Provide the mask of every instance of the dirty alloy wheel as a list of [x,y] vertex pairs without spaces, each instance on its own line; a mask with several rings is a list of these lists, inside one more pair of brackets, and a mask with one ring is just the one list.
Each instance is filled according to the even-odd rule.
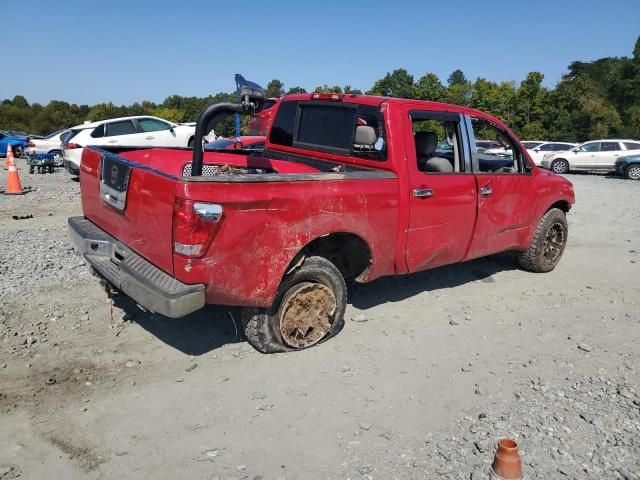
[[533,272],[539,273],[548,272],[554,269],[558,263],[565,249],[568,236],[568,228],[565,214],[561,209],[553,208],[548,211],[541,219],[534,234],[530,247],[526,251],[518,253],[518,262],[523,269]]
[[54,151],[48,152],[54,155],[53,160],[55,166],[58,167],[62,167],[63,165],[63,153],[60,151],[56,150]]
[[344,325],[344,315],[347,297],[347,290],[343,276],[335,265],[323,257],[309,257],[298,267],[284,278],[273,306],[269,309],[251,308],[243,308],[241,318],[246,339],[257,350],[263,353],[271,353],[305,349],[324,341],[338,333]]
[[15,146],[13,149],[14,156],[17,158],[21,158],[22,157],[24,152],[23,147],[19,146]]
[[567,160],[563,159],[557,159],[552,162],[551,166],[551,170],[557,174],[564,174],[569,172],[569,164]]
[[625,171],[625,175],[627,179],[634,180],[640,180],[640,164],[635,164],[627,167]]

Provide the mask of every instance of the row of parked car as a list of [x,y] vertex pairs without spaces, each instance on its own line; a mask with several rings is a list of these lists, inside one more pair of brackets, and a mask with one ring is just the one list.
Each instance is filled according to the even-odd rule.
[[[32,154],[52,154],[56,166],[64,166],[69,173],[78,176],[83,147],[87,145],[117,147],[175,147],[192,148],[195,134],[195,123],[174,123],[154,116],[132,116],[85,123],[71,128],[57,131],[43,137],[17,132],[0,130],[0,155],[7,151],[7,145],[11,145],[16,155],[21,156],[24,152]],[[565,142],[534,140],[521,142],[536,165],[563,174],[576,171],[613,172],[631,179],[640,180],[640,141],[628,139],[604,139],[577,144]],[[264,138],[270,126],[278,99],[268,99],[260,114],[250,119],[249,126],[249,136],[242,137],[239,142],[234,139],[218,138],[212,130],[205,138],[207,150],[227,148],[245,148],[260,149],[264,147]],[[509,148],[494,140],[475,139],[479,154],[506,157],[511,155]]]
[[[640,141],[629,139],[603,139],[577,144],[562,142],[536,141],[525,141],[521,142],[536,165],[553,171],[559,174],[582,171],[607,173],[614,172],[629,179],[640,180]],[[476,140],[478,152],[487,155],[494,155],[499,157],[511,155],[511,151],[497,142],[489,140]]]

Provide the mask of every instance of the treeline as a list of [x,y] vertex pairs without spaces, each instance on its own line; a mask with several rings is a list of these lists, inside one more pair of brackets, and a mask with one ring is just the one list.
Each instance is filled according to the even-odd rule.
[[[495,82],[482,78],[471,81],[459,70],[454,71],[444,84],[434,73],[428,73],[416,79],[404,69],[397,69],[376,81],[366,94],[438,101],[474,107],[499,117],[523,139],[546,139],[572,141],[618,137],[640,139],[640,36],[631,57],[609,57],[590,62],[573,62],[568,67],[568,72],[552,90],[542,85],[544,77],[540,72],[532,71],[518,85],[514,82]],[[172,95],[159,104],[147,101],[126,106],[117,106],[112,103],[103,103],[91,106],[71,104],[55,100],[44,106],[37,103],[30,104],[23,96],[3,100],[0,106],[0,129],[18,130],[36,134],[45,134],[55,130],[79,124],[88,119],[93,121],[122,116],[150,114],[176,122],[195,121],[202,110],[211,103],[235,101],[235,93],[221,93],[203,98]],[[307,92],[301,87],[286,88],[280,80],[274,79],[266,85],[268,97],[277,97],[286,94]],[[315,88],[315,92],[348,93],[364,93],[348,85],[338,86],[321,85]],[[217,128],[217,134],[228,135],[233,133],[233,123],[229,120]]]

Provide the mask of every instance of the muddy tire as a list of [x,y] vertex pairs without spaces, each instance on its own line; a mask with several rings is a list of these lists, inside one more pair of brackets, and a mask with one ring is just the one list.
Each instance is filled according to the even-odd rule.
[[309,257],[297,268],[283,279],[273,306],[269,309],[253,308],[244,308],[241,315],[242,325],[246,339],[255,349],[263,353],[273,353],[305,349],[318,344],[337,334],[344,327],[344,315],[347,298],[347,289],[343,276],[334,264],[322,257]]
[[570,167],[568,161],[564,159],[557,159],[552,162],[550,167],[552,171],[556,173],[557,174],[564,174],[569,173]]
[[640,180],[640,164],[632,164],[627,167],[625,171],[625,176],[627,179],[634,180]]
[[568,234],[568,228],[565,214],[561,209],[553,208],[546,213],[541,219],[536,229],[529,249],[518,254],[517,258],[520,265],[523,269],[533,272],[539,273],[548,272],[554,269],[562,256],[566,246]]
[[32,174],[34,173],[34,166],[29,166],[29,173]]

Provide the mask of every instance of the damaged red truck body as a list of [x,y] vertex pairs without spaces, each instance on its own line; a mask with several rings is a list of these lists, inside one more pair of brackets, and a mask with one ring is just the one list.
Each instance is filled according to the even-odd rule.
[[[523,268],[537,272],[552,271],[564,251],[568,233],[565,215],[575,201],[572,186],[565,178],[536,167],[513,133],[497,119],[476,110],[440,103],[359,95],[305,94],[287,96],[278,101],[264,151],[204,151],[201,175],[192,175],[192,151],[175,149],[136,149],[118,152],[85,147],[80,169],[83,217],[69,218],[70,233],[79,251],[99,275],[147,309],[172,317],[181,317],[210,304],[241,306],[243,325],[248,342],[263,353],[306,348],[328,338],[342,329],[347,296],[346,281],[367,282],[383,276],[411,273],[506,251],[515,251]],[[496,138],[511,150],[511,155],[499,157],[477,154],[475,136]]]

